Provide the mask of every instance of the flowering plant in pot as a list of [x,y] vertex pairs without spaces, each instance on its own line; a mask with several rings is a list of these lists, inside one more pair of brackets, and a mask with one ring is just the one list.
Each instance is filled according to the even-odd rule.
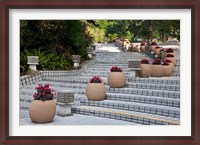
[[169,64],[171,67],[173,72],[174,69],[174,66],[171,60],[166,58],[164,61],[164,62]]
[[141,63],[140,67],[141,65],[140,77],[142,77],[149,78],[147,77],[151,76],[151,66],[150,62],[147,58],[143,58],[142,60],[141,58]]
[[175,67],[176,63],[176,57],[175,59],[174,54],[170,53],[168,54],[166,54],[166,58],[170,60],[171,60],[171,61]]
[[145,51],[145,42],[142,42],[140,46],[140,50],[143,51]]
[[140,50],[139,45],[135,45],[133,48],[133,51],[136,52],[140,52]]
[[36,123],[47,123],[52,121],[55,116],[56,112],[56,103],[54,99],[54,95],[56,95],[56,91],[55,93],[54,89],[50,88],[50,86],[49,84],[43,85],[40,84],[34,89],[38,91],[33,94],[33,96],[34,100],[31,103],[29,107],[29,115],[32,121]]
[[86,88],[86,94],[88,99],[90,100],[99,101],[104,99],[106,94],[106,88],[104,83],[102,79],[98,76],[93,76],[90,80]]
[[175,51],[171,48],[167,48],[166,51],[166,53],[173,53]]
[[125,84],[126,80],[125,75],[122,71],[122,69],[117,66],[112,66],[114,67],[110,68],[110,72],[108,76],[108,85],[109,83],[110,87],[115,88],[120,88],[125,86]]
[[154,54],[158,56],[160,55],[160,49],[162,49],[158,46],[156,46],[154,50]]
[[156,42],[152,42],[150,46],[150,51],[154,51],[156,46],[157,46],[157,43]]
[[172,72],[172,68],[168,60],[165,59],[163,65],[163,76],[171,76]]
[[163,68],[161,64],[161,60],[157,58],[157,60],[156,58],[152,64],[152,71],[151,76],[154,77],[161,77],[163,74]]

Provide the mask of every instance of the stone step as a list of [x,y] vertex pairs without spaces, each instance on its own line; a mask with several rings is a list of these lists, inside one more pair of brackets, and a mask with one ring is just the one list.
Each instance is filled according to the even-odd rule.
[[144,83],[139,83],[133,82],[135,83],[131,82],[127,82],[126,85],[126,87],[131,88],[146,89],[161,90],[174,91],[178,91],[179,93],[180,89],[180,86],[178,85],[173,85],[159,84]]
[[[85,71],[81,74],[79,75],[95,76],[93,75],[104,76],[109,76],[107,75],[111,72],[109,70],[105,71],[93,71],[87,70]],[[130,75],[130,72],[127,72],[123,71],[124,74],[128,76]]]
[[90,100],[86,99],[84,99],[80,101],[81,105],[90,106],[101,107],[105,108],[109,108],[123,110],[133,111],[137,112],[146,113],[154,114],[164,116],[178,118],[180,118],[180,109],[176,107],[165,106],[152,104],[139,103],[135,102],[131,102],[111,100],[95,101]]
[[[149,89],[139,88],[140,85],[138,85],[138,88],[130,88],[126,87],[122,88],[111,88],[108,86],[106,86],[106,92],[117,93],[131,94],[138,95],[155,96],[167,97],[172,98],[180,98],[180,92],[176,91],[162,90],[158,89],[158,87],[153,89],[154,88]],[[85,92],[87,85],[87,83],[74,83],[76,84],[70,83],[61,83],[55,82],[57,83],[50,83],[50,87],[55,88],[53,89],[58,90],[59,88],[66,89],[72,89],[78,91],[82,93],[86,93]],[[21,89],[21,92],[24,92],[30,90],[31,93],[33,94],[35,90],[34,88],[38,85],[37,84],[33,84],[33,85],[28,86]],[[41,81],[40,84],[45,84],[49,82]],[[167,87],[165,88],[169,88],[171,87]],[[28,91],[27,93],[29,93]]]
[[180,99],[167,98],[163,97],[151,96],[139,95],[123,94],[110,93],[106,93],[106,99],[109,100],[115,100],[122,101],[133,102],[140,103],[153,104],[167,106],[176,107],[180,107]]
[[144,83],[160,84],[175,85],[180,85],[180,77],[153,77],[145,78],[135,77],[137,78],[131,77],[133,78],[128,78],[128,82]]
[[171,76],[173,76],[180,77],[180,73],[173,72]]
[[176,118],[169,117],[156,115],[146,113],[142,113],[138,112],[121,110],[115,109],[110,109],[112,108],[106,109],[101,107],[85,106],[76,106],[72,107],[72,112],[75,113],[84,115],[95,116],[106,118],[110,118],[120,120],[142,124],[147,125],[180,125],[180,119]]
[[[50,123],[40,124],[41,125],[140,125],[142,124],[132,123],[134,122],[129,122],[121,120],[107,118],[92,116],[77,114],[75,114],[71,115],[73,116],[63,117],[57,115],[54,117],[54,121]],[[37,125],[37,124],[32,122],[29,116],[29,111],[27,110],[22,110],[24,109],[20,110],[20,120],[19,125]]]
[[[140,83],[136,82],[126,82],[126,85],[124,85],[128,88],[132,88],[145,89],[160,90],[173,91],[178,91],[178,92],[180,91],[180,87],[179,85],[163,84],[156,84],[144,82]],[[44,80],[43,84],[51,82],[59,82],[60,84],[60,86],[64,86],[63,85],[62,83],[66,83],[64,85],[67,85],[77,87],[75,86],[76,84],[79,89],[81,84],[85,88],[88,83],[88,81],[76,79],[68,79],[64,80],[62,79],[59,81],[59,79],[53,78],[47,78],[45,79]],[[109,88],[108,86],[107,88]]]

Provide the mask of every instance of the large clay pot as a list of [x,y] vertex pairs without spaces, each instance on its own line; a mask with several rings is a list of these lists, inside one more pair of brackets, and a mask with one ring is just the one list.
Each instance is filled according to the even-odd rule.
[[140,50],[139,46],[134,46],[133,49],[134,52],[140,52]]
[[108,83],[111,88],[121,88],[125,86],[126,79],[124,73],[122,72],[110,72],[108,76]]
[[163,66],[161,65],[153,65],[152,63],[152,71],[151,76],[154,77],[159,77],[163,76]]
[[171,54],[174,55],[175,58],[175,56],[174,53],[169,53],[165,52],[165,58],[167,54]]
[[154,50],[154,54],[158,56],[160,56],[160,48],[155,48]]
[[151,76],[152,69],[151,64],[141,64],[141,66],[140,77],[147,78]]
[[165,58],[171,60],[171,61],[175,67],[176,63],[176,58],[174,57],[167,57]]
[[157,45],[150,45],[150,50],[153,51],[156,49],[154,48],[158,46]]
[[173,73],[174,68],[174,64],[173,63],[169,63],[170,67],[171,65],[172,71]]
[[32,121],[36,123],[47,123],[52,121],[55,116],[56,112],[56,104],[55,100],[47,100],[45,101],[36,100],[32,101],[29,107],[29,115]]
[[89,100],[100,101],[104,99],[106,94],[106,88],[104,83],[88,83],[87,87],[86,88],[86,94]]
[[145,51],[145,45],[141,45],[140,47],[140,51],[143,52]]
[[171,76],[172,72],[172,68],[171,65],[163,65],[163,76]]

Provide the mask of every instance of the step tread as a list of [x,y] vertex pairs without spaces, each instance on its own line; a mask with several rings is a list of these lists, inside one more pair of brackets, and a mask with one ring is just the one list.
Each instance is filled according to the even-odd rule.
[[147,98],[158,99],[167,100],[176,101],[180,102],[180,99],[171,98],[163,97],[152,96],[138,95],[128,94],[124,94],[116,93],[118,94],[114,93],[105,93],[108,95],[114,95],[123,96],[136,97],[142,97]]
[[118,114],[122,114],[132,116],[136,116],[149,119],[153,119],[161,121],[168,122],[176,124],[180,124],[180,119],[176,118],[163,116],[151,114],[144,113],[132,111],[123,110],[113,109],[111,108],[107,109],[106,107],[106,109],[102,107],[101,107],[85,106],[80,105],[82,106],[73,106],[73,108],[86,109],[98,111],[107,112]]
[[142,107],[140,106],[144,107],[155,108],[164,110],[168,110],[173,111],[180,112],[180,109],[176,107],[166,106],[161,105],[149,104],[134,102],[121,101],[115,100],[107,100],[97,101],[93,101],[86,99],[84,99],[84,101],[95,102],[99,102],[100,104],[104,103],[113,104],[120,104],[134,106],[138,106]]

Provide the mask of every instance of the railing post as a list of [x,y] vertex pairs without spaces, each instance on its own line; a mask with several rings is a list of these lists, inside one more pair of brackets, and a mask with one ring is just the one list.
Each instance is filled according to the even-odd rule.
[[40,57],[36,56],[28,56],[28,60],[27,64],[28,64],[30,69],[34,71],[37,71],[37,67],[36,67],[38,64],[38,58]]
[[74,63],[74,67],[76,68],[79,67],[80,59],[81,61],[81,56],[79,55],[72,55],[72,59]]
[[64,117],[66,116],[70,116],[72,115],[71,110],[72,103],[74,102],[74,92],[69,90],[65,90],[57,92],[57,102],[58,108],[57,115],[60,116]]

